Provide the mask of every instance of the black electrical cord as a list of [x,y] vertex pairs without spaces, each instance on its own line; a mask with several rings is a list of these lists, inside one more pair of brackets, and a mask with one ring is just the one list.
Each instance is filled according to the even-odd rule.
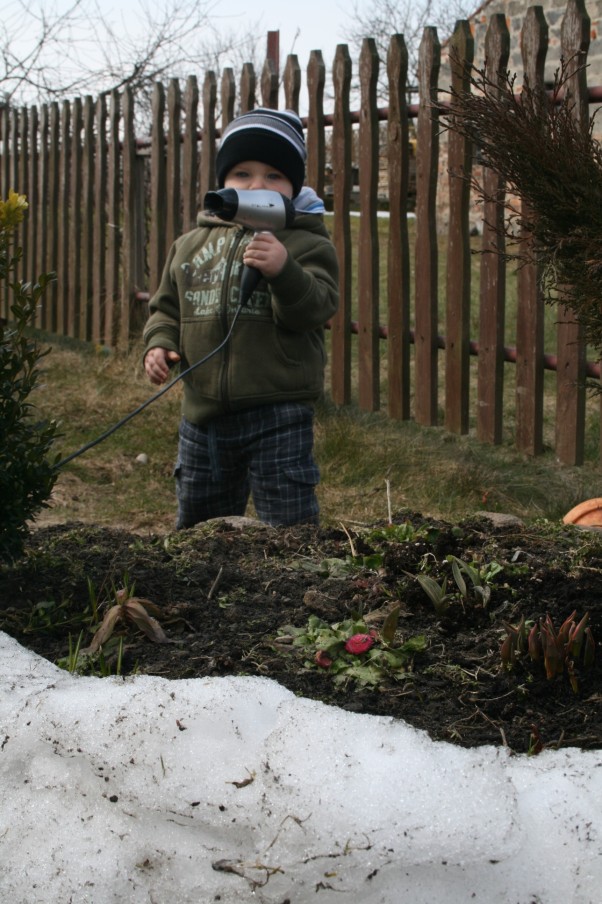
[[245,267],[241,284],[240,302],[236,310],[227,334],[221,343],[204,357],[187,368],[160,390],[102,434],[54,465],[53,470],[59,470],[71,461],[102,442],[167,392],[180,380],[198,367],[205,363],[222,350],[229,340],[242,309],[247,302],[261,275],[255,268]]

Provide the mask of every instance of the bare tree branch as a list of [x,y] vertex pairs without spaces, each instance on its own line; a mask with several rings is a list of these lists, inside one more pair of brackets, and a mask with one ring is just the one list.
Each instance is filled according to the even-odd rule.
[[[411,84],[418,65],[418,50],[426,26],[435,26],[441,32],[440,38],[444,39],[452,34],[456,20],[468,17],[474,11],[475,3],[468,0],[423,0],[417,3],[412,0],[373,0],[369,6],[361,5],[355,0],[352,13],[349,14],[350,24],[347,31],[353,56],[359,57],[362,42],[365,37],[374,38],[380,59],[386,60],[390,38],[393,33],[403,34],[408,53],[408,77]],[[378,90],[379,98],[384,101],[388,91],[385,66],[380,73]]]
[[23,0],[14,0],[7,5],[0,27],[0,88],[6,102],[14,104],[49,101],[87,93],[98,94],[130,86],[141,96],[151,97],[153,83],[168,78],[183,78],[200,69],[212,68],[217,71],[225,64],[232,66],[250,62],[257,66],[256,54],[261,42],[244,20],[241,34],[223,27],[230,22],[221,12],[216,0],[165,0],[161,3],[140,0],[137,16],[109,22],[98,0],[75,0],[61,13],[47,0],[28,3]]

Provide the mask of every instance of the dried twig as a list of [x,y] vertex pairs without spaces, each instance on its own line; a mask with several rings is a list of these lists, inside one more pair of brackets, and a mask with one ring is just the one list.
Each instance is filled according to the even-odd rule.
[[212,599],[213,595],[219,586],[221,582],[223,575],[223,566],[220,566],[219,570],[215,579],[207,595],[208,600]]

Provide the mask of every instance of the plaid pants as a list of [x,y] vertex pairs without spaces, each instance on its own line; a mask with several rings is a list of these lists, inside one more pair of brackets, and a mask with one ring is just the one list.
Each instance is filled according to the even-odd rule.
[[181,529],[215,517],[244,514],[251,493],[259,520],[272,525],[290,525],[300,523],[318,523],[319,509],[314,489],[319,481],[319,473],[313,458],[313,409],[295,402],[261,407],[214,419],[210,424],[200,428],[183,419],[180,425],[180,439],[175,473],[178,508],[177,528]]

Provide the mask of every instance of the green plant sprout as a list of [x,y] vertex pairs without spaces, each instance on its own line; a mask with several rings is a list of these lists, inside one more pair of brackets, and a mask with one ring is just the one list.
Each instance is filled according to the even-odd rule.
[[292,563],[291,567],[317,574],[325,578],[342,578],[356,574],[362,570],[378,571],[384,565],[384,556],[379,553],[365,555],[349,555],[344,558],[326,558],[317,563],[306,560],[300,560]]
[[59,601],[48,599],[40,600],[34,603],[23,628],[24,634],[32,634],[61,632],[67,627],[90,626],[98,622],[98,617],[94,618],[89,606],[73,612],[73,601],[68,598],[63,598]]
[[[487,608],[491,598],[493,580],[503,571],[502,566],[495,562],[489,563],[481,567],[467,563],[452,555],[447,555],[446,560],[451,563],[453,576],[457,586],[464,600],[468,600],[472,593],[480,601],[483,608]],[[463,578],[468,577],[469,585]]]
[[356,616],[331,625],[314,615],[310,616],[306,628],[287,626],[276,639],[277,643],[291,643],[295,646],[304,648],[312,657],[303,663],[307,669],[321,668],[330,673],[336,685],[352,680],[363,686],[377,686],[389,681],[398,681],[407,679],[412,670],[415,655],[426,649],[426,641],[423,635],[417,635],[400,644],[395,643],[400,607],[396,607],[386,616],[380,631],[369,627],[365,620]]
[[[69,634],[69,652],[67,656],[57,661],[57,665],[72,674],[101,677],[118,676],[122,675],[123,657],[123,637],[115,638],[104,647],[91,654],[81,648],[81,644],[83,636],[83,631],[81,631],[75,644]],[[109,644],[116,648],[115,664],[113,669],[111,653],[107,648]],[[117,639],[117,644],[113,643]]]
[[372,542],[385,541],[395,541],[401,543],[411,542],[427,534],[424,530],[415,528],[410,522],[407,521],[400,524],[389,523],[386,527],[372,529],[366,533],[366,539]]
[[595,641],[590,627],[588,627],[589,613],[586,612],[578,623],[576,619],[577,613],[575,609],[557,631],[549,614],[535,623],[528,629],[524,616],[516,626],[505,623],[506,636],[502,643],[500,653],[503,667],[511,668],[519,655],[527,651],[532,661],[543,663],[548,680],[567,673],[573,692],[578,693],[579,685],[574,665],[579,664],[585,671],[593,666],[595,655]]
[[75,674],[78,670],[78,665],[80,658],[80,652],[83,635],[83,631],[80,632],[74,646],[72,636],[73,635],[69,634],[69,651],[67,657],[58,660],[56,665],[66,670],[71,674]]
[[99,620],[98,609],[98,600],[96,590],[93,581],[88,576],[87,580],[88,596],[90,601],[91,613],[91,624],[97,624]]
[[[62,631],[67,627],[74,627],[82,626],[86,629],[92,629],[99,624],[99,607],[98,594],[91,578],[87,577],[86,581],[89,603],[82,609],[80,605],[76,608],[71,597],[63,598],[58,602],[52,599],[39,600],[33,605],[26,624],[23,629],[26,634],[54,631]],[[125,573],[123,581],[124,588],[129,591],[128,577]],[[113,584],[113,595],[118,591]],[[133,596],[133,588],[129,594]]]
[[480,568],[473,564],[467,563],[452,555],[448,555],[445,560],[450,564],[455,587],[448,591],[449,580],[446,576],[440,584],[429,574],[416,575],[416,579],[433,604],[437,615],[442,616],[456,600],[464,604],[477,604],[486,609],[490,602],[492,590],[491,586],[495,578],[502,570],[502,566],[494,562]]
[[440,585],[431,575],[416,575],[416,579],[433,604],[436,613],[439,617],[445,614],[458,595],[453,592],[449,593],[447,590],[448,581],[445,577]]
[[517,658],[517,654],[523,653],[527,647],[529,632],[524,614],[517,625],[512,625],[508,623],[504,622],[504,627],[506,631],[506,636],[502,643],[500,653],[503,665],[507,668],[511,668],[515,663]]

